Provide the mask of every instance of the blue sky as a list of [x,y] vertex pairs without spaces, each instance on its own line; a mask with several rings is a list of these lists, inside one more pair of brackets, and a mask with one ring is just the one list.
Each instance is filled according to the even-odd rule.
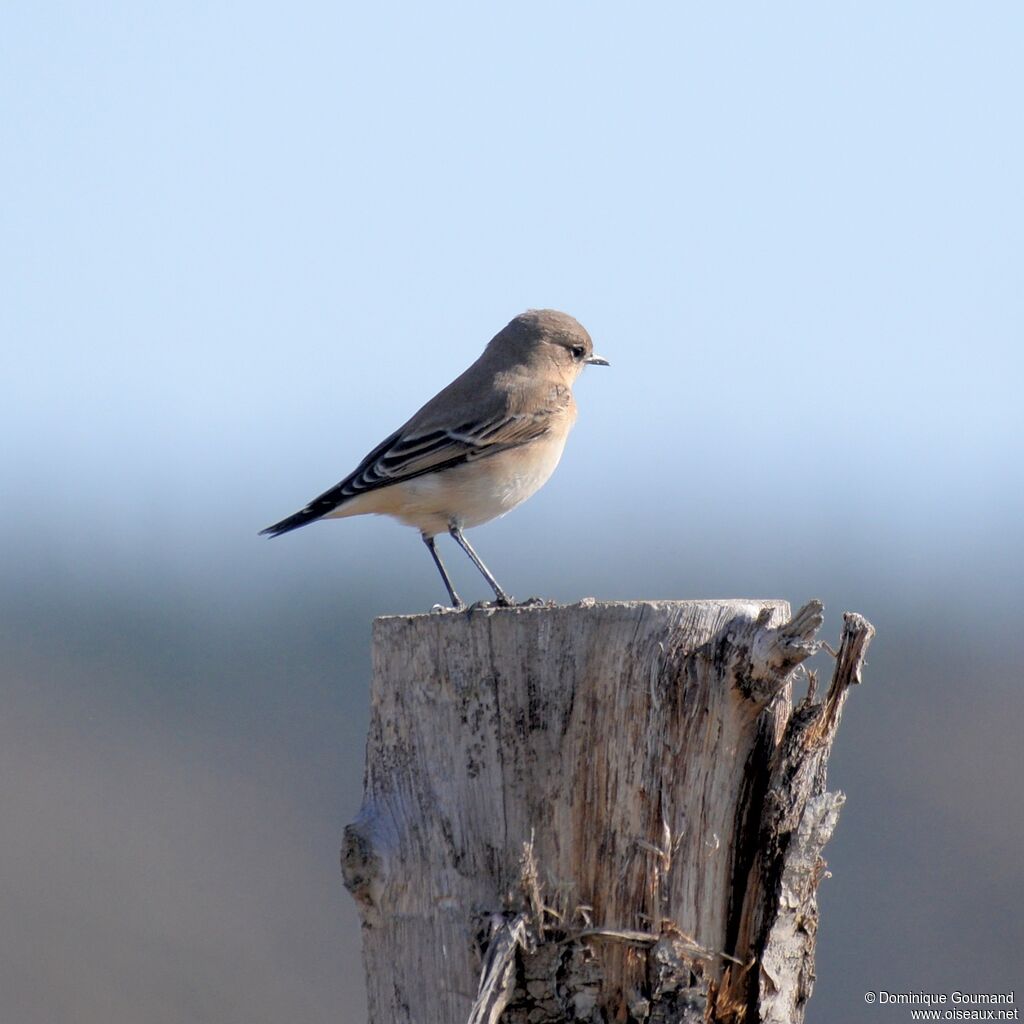
[[[745,459],[745,488],[770,489],[781,472],[814,479],[822,516],[847,503],[887,503],[874,534],[952,536],[984,518],[993,527],[1021,511],[1019,476],[1022,299],[1018,42],[1022,15],[1013,5],[755,5],[729,12],[682,5],[449,8],[214,5],[83,8],[25,4],[5,13],[3,113],[10,145],[3,166],[3,332],[12,387],[5,409],[15,492],[4,519],[88,524],[93,543],[185,522],[193,538],[237,512],[239,526],[261,526],[329,484],[469,360],[508,318],[526,306],[558,306],[580,317],[615,364],[613,373],[582,386],[583,419],[568,464],[589,503],[616,509],[639,474],[655,499],[688,507],[693,486],[724,457]],[[809,506],[794,488],[772,504]]]

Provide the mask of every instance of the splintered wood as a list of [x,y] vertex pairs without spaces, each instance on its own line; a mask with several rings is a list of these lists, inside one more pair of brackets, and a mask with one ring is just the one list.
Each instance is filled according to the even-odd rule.
[[363,806],[346,833],[342,857],[345,880],[361,911],[371,1024],[534,1024],[800,1021],[811,990],[822,848],[835,826],[843,797],[825,792],[825,766],[848,686],[857,681],[873,628],[859,616],[847,616],[832,685],[821,703],[808,696],[793,710],[790,689],[796,667],[820,647],[821,604],[812,601],[791,618],[783,601],[588,602],[566,607],[529,607],[378,619],[374,629],[372,705]]

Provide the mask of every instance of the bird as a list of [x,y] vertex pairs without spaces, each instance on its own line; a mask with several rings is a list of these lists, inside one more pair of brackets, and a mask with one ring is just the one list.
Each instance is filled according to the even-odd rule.
[[462,532],[501,516],[532,496],[549,478],[559,462],[569,432],[578,414],[571,387],[586,366],[609,366],[608,360],[594,354],[591,336],[574,317],[553,309],[530,309],[516,316],[492,338],[478,359],[456,379],[426,403],[406,423],[376,446],[349,475],[292,515],[260,532],[274,538],[315,521],[369,514],[387,515],[419,530],[446,587],[453,609],[465,609],[437,549],[435,538],[446,531],[465,552],[494,592],[497,607],[514,605]]

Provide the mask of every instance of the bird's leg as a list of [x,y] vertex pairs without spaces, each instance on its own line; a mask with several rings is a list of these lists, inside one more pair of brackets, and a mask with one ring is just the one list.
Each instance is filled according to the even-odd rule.
[[449,533],[468,555],[494,591],[498,604],[504,606],[512,606],[515,602],[503,590],[467,540],[464,536],[460,527],[453,523],[449,525]]
[[441,575],[450,596],[453,608],[457,610],[464,608],[464,603],[456,592],[439,554],[436,549],[434,537],[426,534],[422,534],[422,538],[430,553]]

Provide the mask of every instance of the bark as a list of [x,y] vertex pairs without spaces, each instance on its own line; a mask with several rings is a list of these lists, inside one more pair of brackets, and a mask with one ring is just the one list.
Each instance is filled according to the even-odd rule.
[[346,832],[342,858],[345,881],[361,909],[371,1024],[603,1022],[800,1021],[812,986],[817,915],[815,892],[824,870],[821,850],[834,829],[843,797],[825,790],[825,767],[847,690],[858,680],[872,626],[848,614],[830,690],[816,703],[813,688],[794,710],[790,695],[796,668],[820,647],[821,604],[813,601],[792,617],[782,601],[586,602],[566,607],[542,606],[378,619],[374,628],[372,704],[363,806]]

